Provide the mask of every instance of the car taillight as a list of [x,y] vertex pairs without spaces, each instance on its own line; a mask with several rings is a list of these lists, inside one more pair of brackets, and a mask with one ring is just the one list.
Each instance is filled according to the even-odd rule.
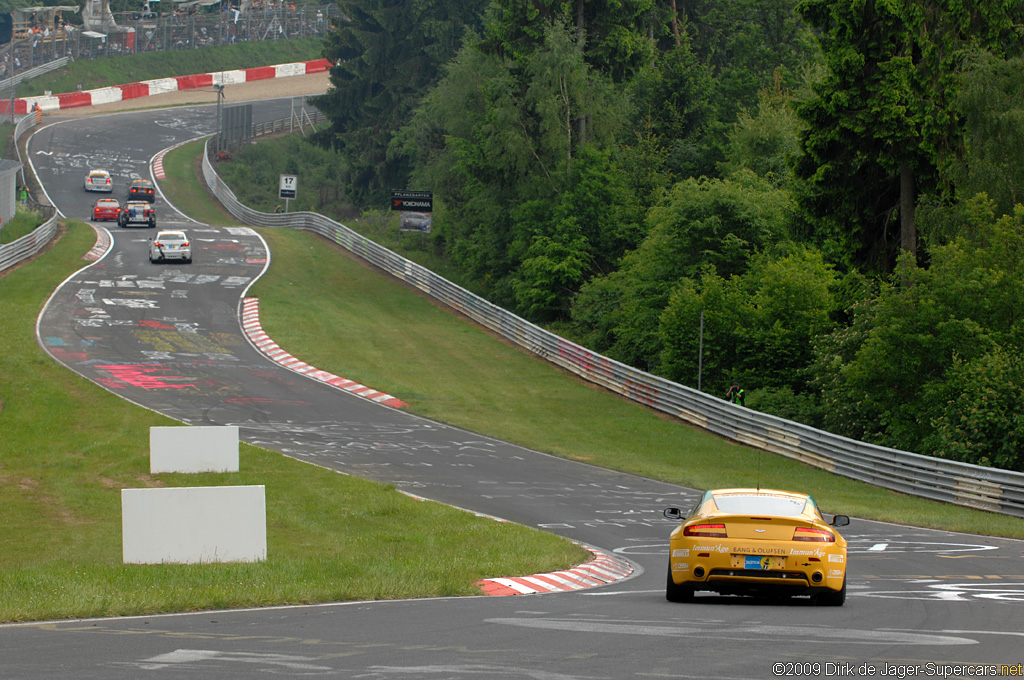
[[161,242],[158,241],[153,244],[157,247],[162,249],[163,245]]
[[189,246],[189,242],[187,241],[182,244],[182,247],[187,247]]
[[818,542],[835,543],[835,537],[833,533],[829,531],[821,529],[801,527],[796,527],[794,532],[793,541],[799,541]]
[[685,527],[682,535],[687,536],[712,537],[721,538],[727,538],[726,528],[724,524],[696,524]]

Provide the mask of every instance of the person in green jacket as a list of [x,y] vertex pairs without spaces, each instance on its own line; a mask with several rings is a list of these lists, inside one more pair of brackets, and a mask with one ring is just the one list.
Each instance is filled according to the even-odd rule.
[[745,391],[741,388],[737,382],[734,382],[726,394],[726,399],[737,405],[745,406]]

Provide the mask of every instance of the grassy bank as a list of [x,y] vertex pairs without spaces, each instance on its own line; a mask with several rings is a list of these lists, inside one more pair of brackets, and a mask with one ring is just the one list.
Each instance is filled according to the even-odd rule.
[[49,91],[55,93],[74,92],[79,85],[86,90],[153,79],[312,60],[322,58],[322,41],[319,37],[293,40],[249,42],[191,50],[182,50],[124,56],[116,56],[75,61],[56,71],[26,81],[18,87],[18,97],[37,96]]
[[[412,500],[386,485],[338,474],[248,445],[241,446],[239,474],[149,475],[148,450],[149,427],[173,425],[174,421],[134,406],[55,363],[35,344],[34,321],[49,294],[68,275],[85,264],[80,258],[94,243],[94,234],[87,225],[73,220],[66,234],[39,258],[0,279],[0,429],[0,503],[4,520],[0,525],[0,622],[347,600],[478,594],[474,582],[480,578],[564,568],[587,558],[580,548],[546,533],[484,519],[442,505]],[[138,566],[122,564],[120,488],[264,484],[267,491],[268,561],[255,564]]]
[[38,214],[19,204],[16,207],[16,212],[13,218],[0,226],[0,244],[10,243],[30,233],[43,223],[43,218]]
[[[504,342],[431,302],[422,294],[367,267],[338,248],[309,233],[286,230],[262,230],[273,252],[271,270],[250,291],[260,298],[263,328],[286,350],[310,364],[390,393],[409,403],[415,413],[575,460],[697,488],[758,484],[811,492],[827,511],[918,526],[1024,538],[1024,520],[903,495],[847,479],[780,457],[745,448],[685,425],[588,384]],[[178,177],[178,181],[200,184],[196,178]]]

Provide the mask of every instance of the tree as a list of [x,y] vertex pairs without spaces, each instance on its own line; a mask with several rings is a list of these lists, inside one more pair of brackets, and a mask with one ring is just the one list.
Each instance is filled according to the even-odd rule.
[[957,153],[960,130],[951,104],[955,91],[954,75],[967,47],[978,46],[993,50],[1001,56],[1022,46],[1015,32],[1020,23],[1022,7],[1006,0],[916,0],[899,4],[879,0],[801,0],[799,11],[820,33],[819,41],[829,70],[826,79],[816,87],[816,96],[798,109],[809,127],[804,137],[805,155],[796,167],[805,183],[798,196],[812,233],[832,260],[889,272],[901,250],[916,255],[917,243],[915,207],[919,194],[938,190],[938,169]]
[[962,200],[983,192],[995,202],[996,209],[1002,214],[1011,214],[1015,204],[1024,202],[1024,157],[1015,151],[1024,147],[1024,106],[1019,95],[1024,89],[1024,58],[1001,59],[988,52],[974,52],[957,75],[957,93],[954,104],[963,124],[964,131],[962,152],[947,165],[947,175],[955,188],[955,194]]
[[800,134],[804,126],[794,110],[790,96],[781,89],[781,82],[776,80],[774,87],[760,91],[756,110],[753,114],[742,109],[728,136],[726,151],[726,161],[719,166],[726,175],[743,168],[748,168],[777,187],[783,187],[789,184],[792,173],[791,169],[800,153]]
[[755,105],[758,91],[771,85],[776,73],[782,73],[784,85],[792,86],[802,66],[815,57],[816,49],[812,34],[796,10],[796,0],[689,0],[683,4],[683,28],[690,42],[690,47],[699,61],[709,69],[716,82],[716,97],[714,101],[718,119],[730,124],[738,111]]
[[[615,91],[606,77],[589,67],[577,46],[575,29],[557,20],[544,29],[543,42],[515,63],[467,44],[452,63],[436,89],[427,96],[411,124],[398,138],[417,170],[414,176],[424,186],[444,193],[449,226],[441,235],[448,253],[509,305],[540,315],[557,314],[582,282],[614,260],[639,240],[636,202],[630,197],[612,151],[626,119],[624,95]],[[576,123],[582,116],[588,119],[587,142],[580,137]]]
[[352,199],[358,203],[385,199],[388,188],[402,188],[408,171],[401,158],[387,152],[393,133],[409,121],[413,109],[428,88],[439,79],[441,66],[454,56],[467,28],[478,27],[485,3],[481,0],[420,0],[410,3],[393,0],[346,0],[339,7],[346,20],[326,36],[324,54],[332,63],[330,74],[332,88],[325,94],[312,99],[312,103],[331,120],[330,127],[316,136],[318,142],[342,151],[349,160],[348,182]]
[[714,153],[707,150],[704,138],[714,120],[713,98],[715,85],[709,68],[700,62],[690,49],[688,39],[681,44],[659,54],[654,62],[639,71],[630,86],[635,108],[634,129],[647,129],[666,149],[666,167],[674,175],[681,178],[714,174]]
[[[605,277],[598,277],[582,287],[573,308],[574,327],[581,337],[594,337],[609,344],[594,347],[625,363],[649,370],[658,364],[663,344],[659,333],[660,317],[675,286],[682,278],[697,279],[710,263],[718,276],[725,278],[745,272],[750,257],[757,251],[788,240],[793,207],[786,193],[775,189],[747,169],[728,179],[689,179],[676,184],[661,203],[648,212],[646,234],[638,247],[624,256],[619,270]],[[600,314],[595,310],[605,310],[614,306],[614,314]]]
[[594,275],[612,271],[624,253],[639,244],[641,212],[633,200],[624,173],[612,159],[611,154],[586,146],[577,158],[556,202],[539,201],[516,211],[516,233],[520,235],[512,247],[513,259],[521,260],[514,277],[513,286],[519,308],[534,318],[547,320],[568,318],[571,301],[583,283]]
[[[981,365],[970,366],[988,355],[1019,355],[1024,347],[1024,264],[1019,255],[1024,249],[1024,207],[1018,206],[1013,215],[978,224],[964,236],[933,248],[931,266],[900,272],[881,288],[878,297],[855,314],[854,323],[818,344],[813,372],[824,401],[828,429],[844,435],[921,453],[935,433],[935,424],[939,419],[951,426],[961,421],[952,414],[950,391],[974,371],[982,371]],[[952,401],[964,407],[975,402],[974,397]],[[995,363],[983,370],[994,376]]]
[[939,392],[938,399],[944,407],[933,423],[935,432],[926,445],[926,450],[944,458],[975,464],[1024,472],[1024,416],[1019,407],[1024,394],[1024,365],[1019,356],[997,348],[991,352],[967,362],[956,358],[945,383]]
[[[831,260],[885,271],[891,268],[900,247],[916,254],[916,237],[912,207],[915,199],[914,186],[934,164],[921,140],[922,116],[935,115],[931,106],[917,106],[922,93],[915,78],[914,49],[920,21],[919,6],[912,3],[890,3],[879,0],[802,0],[798,10],[820,33],[819,39],[828,70],[825,80],[815,87],[816,97],[803,103],[797,110],[808,126],[803,138],[805,154],[797,165],[797,174],[806,182],[797,196],[817,239]],[[897,216],[903,221],[898,229],[893,219]]]
[[637,69],[649,63],[652,51],[646,28],[653,9],[653,0],[608,0],[563,2],[559,0],[495,0],[488,15],[485,32],[480,46],[487,53],[511,61],[513,68],[529,59],[546,41],[546,33],[550,24],[559,23],[571,28],[576,36],[575,44],[589,67],[617,82],[627,82]]
[[704,270],[697,282],[684,278],[674,290],[660,320],[660,332],[663,348],[659,374],[695,387],[700,349],[700,317],[704,315],[703,384],[716,388],[736,379],[749,389],[754,386],[776,389],[796,385],[812,358],[811,340],[831,327],[830,314],[834,304],[832,289],[836,279],[834,271],[816,250],[801,248],[781,256],[758,254],[752,257],[748,271],[727,280],[720,277],[710,268]]

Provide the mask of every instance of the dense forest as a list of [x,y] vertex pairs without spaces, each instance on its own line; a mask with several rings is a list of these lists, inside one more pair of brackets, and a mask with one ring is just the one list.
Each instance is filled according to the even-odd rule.
[[389,188],[432,190],[436,200],[431,245],[499,304],[620,361],[722,397],[733,380],[746,387],[748,406],[869,442],[978,464],[1024,470],[1024,357],[1024,161],[1018,151],[1024,138],[1024,4],[997,0],[614,0],[419,0],[342,0],[345,22],[326,38],[325,56],[333,60],[332,88],[315,102],[332,120],[315,141],[343,158],[337,180],[353,206],[382,205]]

